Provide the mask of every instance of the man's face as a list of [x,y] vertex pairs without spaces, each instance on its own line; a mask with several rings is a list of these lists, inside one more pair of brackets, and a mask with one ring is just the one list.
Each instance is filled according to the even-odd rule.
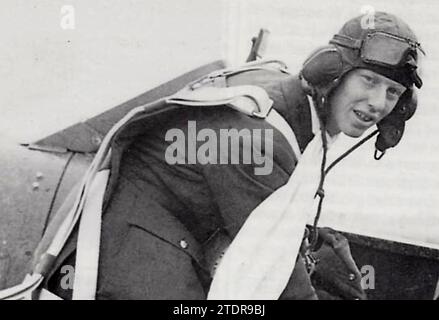
[[330,111],[327,124],[327,130],[332,135],[342,132],[351,137],[360,137],[366,130],[380,121],[392,111],[400,97],[406,89],[403,85],[368,69],[355,69],[347,74],[330,98]]

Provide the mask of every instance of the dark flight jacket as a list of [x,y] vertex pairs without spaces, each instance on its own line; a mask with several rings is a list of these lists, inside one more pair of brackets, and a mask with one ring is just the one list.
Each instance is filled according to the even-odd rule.
[[[214,262],[232,240],[253,209],[269,195],[286,182],[293,171],[297,161],[291,147],[283,135],[263,119],[253,118],[224,106],[214,108],[182,107],[167,113],[154,116],[153,122],[150,118],[134,120],[125,127],[112,145],[111,173],[105,196],[98,278],[97,299],[205,299],[211,282]],[[220,129],[273,129],[273,145],[272,154],[273,170],[269,175],[254,175],[255,164],[168,164],[163,156],[171,142],[165,140],[166,131],[173,128],[182,129],[187,140],[188,121],[196,121],[197,131],[207,128],[219,133]],[[309,105],[298,78],[294,76],[283,76],[280,80],[257,83],[267,91],[274,103],[274,107],[292,127],[302,151],[313,137]],[[46,284],[51,291],[67,299],[71,297],[71,288],[61,288],[63,274],[59,270],[64,265],[74,265],[77,233],[75,229],[58,258]],[[316,295],[302,260],[298,260],[289,282],[280,299],[315,299]]]

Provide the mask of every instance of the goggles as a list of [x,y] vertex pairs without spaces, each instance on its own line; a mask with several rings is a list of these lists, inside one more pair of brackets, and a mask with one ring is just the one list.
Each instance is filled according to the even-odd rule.
[[421,48],[419,43],[382,32],[375,32],[367,35],[366,39],[363,41],[361,49],[361,57],[364,62],[380,65],[386,67],[402,67],[407,61],[408,53],[415,53],[418,49],[425,54]]
[[417,68],[415,58],[418,50],[425,54],[419,43],[411,40],[380,31],[376,31],[368,34],[364,40],[355,39],[344,35],[336,34],[330,42],[341,46],[359,50],[361,60],[366,63],[393,69],[397,69],[408,65],[413,71]]

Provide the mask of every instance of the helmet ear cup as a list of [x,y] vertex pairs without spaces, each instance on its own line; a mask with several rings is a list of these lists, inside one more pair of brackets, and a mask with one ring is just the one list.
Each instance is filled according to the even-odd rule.
[[315,88],[323,88],[340,77],[343,71],[343,63],[342,56],[338,49],[333,45],[327,45],[319,48],[310,55],[304,63],[301,74],[308,83]]
[[416,91],[413,89],[407,89],[398,101],[397,108],[396,107],[394,108],[398,110],[397,111],[405,121],[409,120],[414,114],[417,108],[418,101]]
[[417,95],[413,89],[407,89],[401,96],[398,101],[395,107],[392,111],[387,117],[399,119],[405,121],[409,120],[415,112],[417,107]]
[[405,127],[405,121],[409,120],[412,117],[416,110],[417,104],[417,96],[413,89],[409,88],[403,93],[392,112],[379,122],[377,125],[379,132],[375,145],[378,150],[382,152],[389,148],[395,147],[400,141],[403,135]]
[[398,119],[394,119],[385,117],[386,118],[379,122],[377,125],[379,132],[376,141],[375,145],[376,149],[381,152],[385,152],[389,148],[395,147],[400,141],[403,135],[405,127],[405,121]]

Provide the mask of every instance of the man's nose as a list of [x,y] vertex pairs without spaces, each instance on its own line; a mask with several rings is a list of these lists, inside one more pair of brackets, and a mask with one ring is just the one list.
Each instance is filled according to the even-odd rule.
[[386,100],[387,88],[384,86],[379,85],[374,88],[375,89],[369,91],[368,103],[369,107],[372,112],[382,112],[385,110],[386,106],[387,98]]

